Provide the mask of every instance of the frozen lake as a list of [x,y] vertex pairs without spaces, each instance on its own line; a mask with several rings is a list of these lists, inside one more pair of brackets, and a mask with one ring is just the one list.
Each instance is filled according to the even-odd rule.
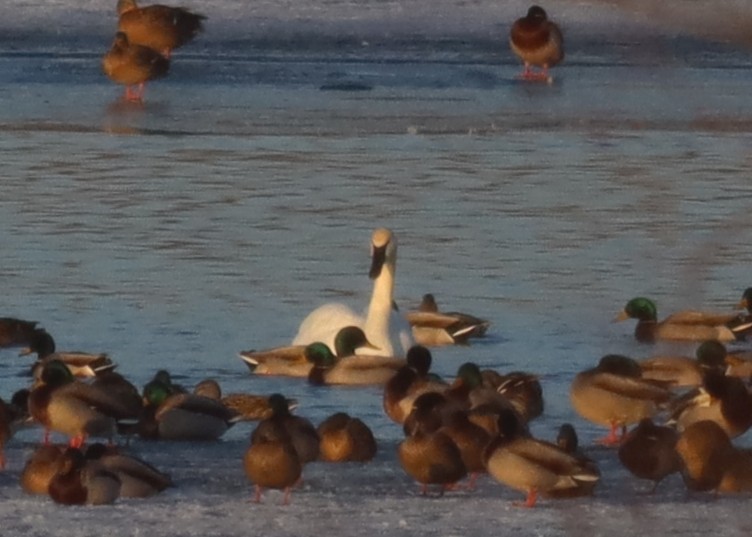
[[[368,466],[312,464],[304,470],[305,485],[285,508],[274,491],[256,506],[240,463],[252,427],[240,423],[215,444],[134,444],[135,451],[172,475],[178,486],[149,501],[124,500],[109,507],[62,509],[47,499],[23,496],[17,476],[41,432],[25,431],[8,444],[8,469],[0,475],[4,535],[275,535],[590,535],[649,533],[672,535],[749,535],[752,518],[742,507],[750,498],[687,495],[678,476],[670,477],[653,496],[621,467],[612,451],[591,448],[604,476],[594,498],[543,503],[532,512],[510,506],[520,496],[485,477],[477,490],[426,500],[399,466],[394,453],[402,432],[382,414],[378,389],[321,389],[296,380],[252,377],[237,356],[239,350],[287,344],[307,312],[328,299],[365,307],[370,293],[368,246],[372,228],[388,225],[399,238],[396,297],[402,309],[414,308],[428,291],[446,308],[468,311],[493,321],[489,337],[471,346],[434,350],[435,371],[450,377],[464,360],[505,371],[521,369],[541,374],[546,411],[532,426],[536,435],[552,439],[562,421],[574,422],[586,447],[603,432],[574,415],[567,397],[572,376],[610,352],[643,357],[659,350],[692,351],[692,347],[643,346],[632,340],[633,325],[609,322],[630,297],[651,295],[662,313],[693,306],[728,310],[750,283],[752,120],[750,54],[734,33],[725,45],[700,38],[688,10],[670,29],[645,23],[645,10],[618,11],[607,5],[565,3],[560,10],[569,50],[552,86],[521,84],[503,36],[510,20],[526,10],[525,4],[426,2],[253,3],[213,0],[194,7],[211,15],[206,34],[174,56],[171,75],[149,86],[143,107],[120,103],[121,90],[100,74],[99,59],[110,44],[115,4],[19,1],[0,6],[0,133],[3,314],[38,320],[55,336],[59,348],[110,352],[124,374],[141,386],[162,366],[187,385],[215,376],[226,391],[281,392],[300,401],[298,412],[317,423],[335,410],[348,409],[373,427],[381,447],[376,460]],[[0,394],[6,397],[26,383],[26,360],[5,349],[0,352]],[[358,84],[360,91],[322,91],[330,84]],[[739,1],[715,4],[745,13]]]

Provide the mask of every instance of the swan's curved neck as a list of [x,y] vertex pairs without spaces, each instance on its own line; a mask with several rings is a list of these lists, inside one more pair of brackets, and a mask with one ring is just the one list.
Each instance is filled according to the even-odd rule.
[[372,334],[388,334],[390,317],[393,305],[395,262],[392,260],[387,260],[384,264],[379,275],[374,281],[373,292],[367,314],[365,331],[369,336]]

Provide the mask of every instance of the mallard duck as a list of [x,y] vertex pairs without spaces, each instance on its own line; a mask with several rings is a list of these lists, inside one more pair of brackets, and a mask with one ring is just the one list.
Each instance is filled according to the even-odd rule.
[[119,17],[118,30],[128,35],[131,42],[161,52],[164,56],[169,57],[173,49],[180,47],[192,40],[203,30],[203,21],[207,19],[204,15],[193,13],[184,8],[156,4],[142,7],[138,6],[135,0],[118,0],[117,11]]
[[[518,19],[514,22],[510,30],[509,43],[514,54],[524,62],[524,69],[521,77],[526,80],[537,80],[550,81],[548,69],[558,64],[564,57],[563,37],[560,29],[557,24],[548,19],[546,11],[539,6],[533,5],[528,10],[526,16]],[[542,69],[540,73],[534,73],[532,66],[536,66]]]
[[144,398],[147,403],[141,417],[139,428],[139,433],[143,438],[169,440],[216,440],[226,432],[238,419],[234,412],[227,408],[221,401],[198,395],[186,393],[172,393],[169,386],[157,380],[153,380],[144,388]]
[[90,378],[115,368],[116,366],[106,353],[92,353],[76,351],[57,352],[55,342],[52,336],[44,329],[35,329],[29,339],[28,347],[21,351],[21,355],[37,354],[37,360],[32,366],[32,375],[37,377],[46,363],[51,360],[58,360],[64,363],[75,377],[84,378]]
[[672,427],[656,425],[650,418],[645,418],[639,422],[637,426],[626,434],[618,450],[618,456],[623,466],[638,478],[650,480],[654,482],[651,493],[655,491],[659,483],[667,476],[680,471],[681,467],[681,461],[676,451],[676,444],[679,436],[677,431]]
[[397,423],[402,424],[411,411],[415,399],[423,393],[435,391],[441,393],[450,387],[439,378],[429,373],[432,361],[432,355],[428,349],[420,345],[415,345],[407,352],[406,364],[384,385],[383,408],[388,417]]
[[105,469],[115,474],[121,482],[120,497],[137,498],[143,498],[155,495],[173,485],[170,476],[158,470],[151,465],[136,457],[122,453],[116,447],[109,447],[99,443],[89,445],[84,455],[89,464],[95,462]]
[[466,344],[469,338],[484,336],[491,322],[467,314],[456,312],[440,312],[432,294],[425,294],[418,309],[406,313],[406,317],[412,328],[413,337],[416,343],[427,346],[436,346],[458,344]]
[[272,416],[263,421],[270,421],[281,424],[286,430],[289,435],[302,465],[319,459],[319,448],[320,440],[313,424],[305,417],[294,415],[290,412],[289,400],[280,394],[270,394],[269,401],[272,408]]
[[441,413],[437,411],[434,398],[444,398],[438,393],[426,393],[417,398],[409,418],[404,427],[406,438],[398,445],[398,455],[401,466],[407,474],[421,484],[421,492],[424,496],[428,491],[428,485],[441,485],[441,494],[467,475],[467,470],[463,461],[461,452],[450,436],[440,430],[442,423]]
[[519,419],[516,413],[510,410],[500,412],[498,425],[499,435],[489,443],[484,454],[485,464],[490,475],[498,481],[527,495],[525,507],[534,507],[539,493],[555,497],[557,492],[565,492],[569,489],[579,490],[586,483],[593,484],[599,480],[600,474],[591,461],[587,461],[566,452],[557,445],[525,435],[519,434]]
[[682,474],[685,484],[690,490],[701,491],[717,490],[726,474],[729,462],[733,459],[734,448],[727,434],[717,423],[709,420],[703,420],[692,424],[682,431],[676,444],[676,450],[682,461]]
[[701,343],[697,348],[694,359],[686,356],[657,356],[638,361],[642,374],[642,378],[664,382],[671,387],[696,387],[702,384],[704,373],[710,369],[722,370],[726,365],[726,358],[727,354],[725,346],[718,341],[712,340]]
[[338,331],[345,326],[358,326],[363,329],[369,341],[378,349],[377,354],[402,358],[413,343],[410,325],[404,317],[398,312],[393,298],[397,251],[397,238],[391,230],[384,228],[378,228],[372,233],[371,244],[372,263],[369,277],[374,280],[373,290],[367,313],[365,318],[346,305],[339,303],[328,303],[312,311],[302,322],[292,344],[301,344],[306,345],[316,342],[322,342],[330,348],[334,348],[334,340]]
[[[254,430],[251,436],[251,443],[244,456],[244,466],[246,474],[255,487],[255,494],[254,501],[260,502],[263,488],[284,489],[285,493],[283,503],[288,504],[292,486],[298,482],[301,476],[303,466],[288,429],[278,415],[262,420]],[[279,394],[273,394],[271,398],[280,415],[286,413],[287,403],[284,397]]]
[[641,372],[638,362],[625,356],[608,355],[601,358],[597,366],[576,375],[570,388],[570,400],[575,411],[582,417],[591,422],[610,427],[610,434],[600,441],[606,445],[616,445],[621,441],[617,430],[621,427],[623,435],[626,426],[639,422],[642,418],[652,417],[672,399],[672,393],[663,384],[641,378]]
[[23,346],[28,345],[38,323],[33,321],[28,321],[11,317],[2,317],[0,320],[0,348]]
[[43,444],[36,449],[27,460],[21,473],[20,478],[20,483],[23,490],[29,494],[44,495],[48,494],[49,484],[55,474],[61,469],[62,465],[63,454],[65,451],[65,446],[50,444]]
[[399,369],[405,365],[405,361],[390,357],[382,356],[353,356],[341,359],[336,357],[324,343],[314,343],[307,346],[306,351],[306,357],[313,365],[307,380],[313,385],[383,385],[396,374]]
[[47,442],[49,431],[59,432],[70,437],[72,446],[80,447],[89,436],[112,439],[116,429],[116,420],[131,417],[131,410],[118,399],[107,392],[80,381],[76,381],[65,364],[58,360],[51,360],[45,364],[38,382],[31,390],[28,399],[28,406],[31,417],[45,428],[45,442]]
[[16,432],[28,418],[26,406],[18,406],[24,403],[23,396],[19,398],[19,394],[23,394],[25,390],[20,390],[14,394],[10,403],[7,403],[0,397],[0,469],[5,469],[6,465],[5,450],[6,445]]
[[734,438],[746,432],[752,425],[752,394],[741,378],[726,376],[718,370],[711,370],[705,373],[702,386],[684,394],[672,404],[670,422],[675,424],[681,431],[696,421],[709,420],[716,422],[730,438]]
[[727,367],[726,372],[727,375],[741,378],[747,380],[752,379],[752,354],[748,351],[733,351],[726,354],[725,362]]
[[126,100],[136,102],[142,102],[146,82],[160,78],[166,75],[169,69],[169,60],[151,48],[136,44],[131,44],[127,35],[119,31],[115,36],[113,44],[102,60],[102,67],[104,72],[113,82],[126,86],[125,95]]
[[579,444],[579,439],[574,426],[569,423],[564,423],[559,428],[556,439],[556,444],[567,453],[574,454],[578,452]]
[[[569,423],[565,423],[560,426],[554,443],[566,453],[578,459],[583,467],[595,474],[601,474],[596,462],[584,454],[579,448],[579,440],[574,426]],[[592,495],[599,480],[584,480],[578,482],[578,486],[551,490],[543,495],[547,497],[560,499],[563,498],[573,498]],[[519,431],[515,434],[529,436],[529,431]]]
[[[313,365],[306,355],[307,345],[293,345],[291,346],[274,348],[260,351],[241,351],[240,356],[252,372],[258,375],[308,377]],[[355,354],[358,349],[365,348],[376,349],[373,345],[368,342],[362,329],[354,326],[344,326],[335,335],[333,348],[337,357],[348,357]]]
[[61,456],[60,468],[50,481],[48,491],[51,498],[57,503],[68,505],[99,505],[115,503],[120,494],[121,483],[116,475],[98,465],[88,464],[84,455],[78,448],[68,448]]
[[91,385],[98,390],[106,392],[110,396],[120,401],[121,405],[128,410],[128,415],[122,418],[121,421],[130,420],[137,421],[140,416],[143,409],[143,400],[136,386],[118,373],[113,371],[105,371],[104,373],[100,373],[92,380]]
[[324,420],[317,428],[317,432],[320,439],[320,458],[325,461],[332,462],[343,462],[347,461],[366,462],[371,460],[375,456],[377,449],[376,441],[370,428],[361,420],[353,417],[343,412],[337,412]]
[[484,385],[494,389],[512,404],[525,423],[540,416],[543,412],[544,405],[542,388],[538,376],[530,373],[515,371],[502,375],[495,371],[489,369],[481,370]]
[[[489,433],[482,427],[471,421],[465,411],[457,409],[449,409],[442,418],[442,425],[438,431],[449,436],[458,448],[464,465],[470,477],[467,487],[472,490],[479,475],[486,472],[483,455],[486,447],[491,439]],[[442,395],[435,392],[429,392],[416,399],[415,406],[419,408],[422,403],[421,398],[435,398],[439,400],[446,400]],[[441,411],[441,401],[437,405],[437,410]]]
[[642,342],[653,342],[657,340],[696,341],[716,340],[723,342],[736,340],[739,334],[745,333],[749,327],[745,324],[731,323],[724,324],[724,316],[708,316],[700,312],[688,311],[676,313],[659,322],[657,318],[657,309],[653,301],[644,297],[638,297],[630,300],[626,305],[623,311],[618,314],[614,321],[618,322],[631,318],[638,320],[635,330],[635,338]]
[[[238,421],[256,421],[270,417],[272,414],[272,410],[269,400],[269,396],[240,393],[223,394],[221,388],[216,380],[212,379],[206,379],[197,384],[194,390],[194,394],[199,395],[221,401],[226,407],[235,413]],[[295,399],[287,399],[289,409],[294,410],[298,404]]]

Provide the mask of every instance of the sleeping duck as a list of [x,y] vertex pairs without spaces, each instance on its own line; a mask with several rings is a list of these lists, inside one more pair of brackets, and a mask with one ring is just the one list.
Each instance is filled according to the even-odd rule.
[[672,392],[662,383],[642,378],[639,364],[633,359],[618,355],[607,355],[600,360],[597,366],[579,373],[575,377],[570,388],[570,400],[575,411],[588,421],[609,427],[610,433],[600,442],[606,445],[618,445],[621,440],[617,430],[621,429],[623,435],[627,426],[638,422],[644,418],[652,417],[665,407],[672,398]]

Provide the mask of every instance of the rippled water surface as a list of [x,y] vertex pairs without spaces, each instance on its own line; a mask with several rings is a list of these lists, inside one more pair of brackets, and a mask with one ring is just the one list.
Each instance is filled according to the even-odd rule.
[[[635,40],[614,44],[605,33],[578,40],[552,86],[521,84],[514,79],[519,66],[484,34],[457,45],[416,40],[405,54],[349,46],[346,60],[332,47],[323,51],[211,40],[174,58],[172,76],[149,86],[144,106],[122,104],[119,90],[99,74],[96,30],[72,53],[46,38],[0,47],[0,175],[0,273],[3,283],[2,314],[37,320],[55,336],[59,348],[109,351],[123,373],[142,385],[158,367],[168,368],[186,385],[214,375],[228,391],[281,392],[301,400],[300,413],[318,421],[340,407],[365,417],[384,445],[376,465],[364,470],[313,468],[292,507],[303,518],[293,521],[269,504],[254,531],[293,536],[309,529],[304,518],[321,530],[344,521],[339,511],[352,501],[358,534],[473,531],[485,535],[497,534],[486,521],[517,495],[487,480],[472,500],[483,518],[463,512],[466,495],[435,502],[418,500],[393,456],[401,431],[381,413],[379,389],[316,389],[296,380],[253,378],[237,357],[237,351],[288,343],[308,310],[329,299],[364,308],[370,295],[368,247],[372,228],[391,227],[399,239],[396,298],[402,310],[417,306],[423,293],[432,292],[443,307],[468,311],[493,321],[489,337],[468,347],[435,349],[435,370],[450,377],[464,360],[503,370],[522,369],[540,374],[546,397],[546,414],[532,427],[539,436],[552,437],[562,420],[575,422],[586,445],[601,431],[573,415],[566,396],[573,375],[612,351],[643,357],[657,350],[634,343],[631,323],[611,324],[613,316],[633,295],[653,296],[662,314],[684,307],[730,308],[750,284],[752,121],[750,60],[745,50],[680,36],[652,36],[648,50]],[[248,485],[238,466],[250,428],[234,427],[218,446],[136,446],[176,474],[182,486],[141,510],[134,527],[143,529],[181,504],[183,534],[231,535],[250,521],[229,521],[237,510],[247,511]],[[680,481],[672,481],[654,510],[610,452],[595,452],[608,476],[596,500],[565,502],[536,514],[506,509],[507,523],[518,530],[549,534],[599,534],[598,526],[582,527],[581,517],[611,517],[627,503],[630,519],[609,523],[619,531],[636,530],[672,511],[664,533],[694,534],[693,510],[721,518],[734,510],[738,500],[686,499]],[[11,447],[3,495],[12,505],[11,527],[43,532],[53,507],[22,496],[12,483],[36,430]],[[2,352],[0,387],[5,395],[24,384],[25,361],[7,349]],[[142,508],[127,502],[114,507],[105,526],[119,527]],[[357,83],[356,92],[320,89],[330,84]],[[60,535],[77,535],[74,517],[63,522]],[[743,516],[732,529],[749,532]]]

